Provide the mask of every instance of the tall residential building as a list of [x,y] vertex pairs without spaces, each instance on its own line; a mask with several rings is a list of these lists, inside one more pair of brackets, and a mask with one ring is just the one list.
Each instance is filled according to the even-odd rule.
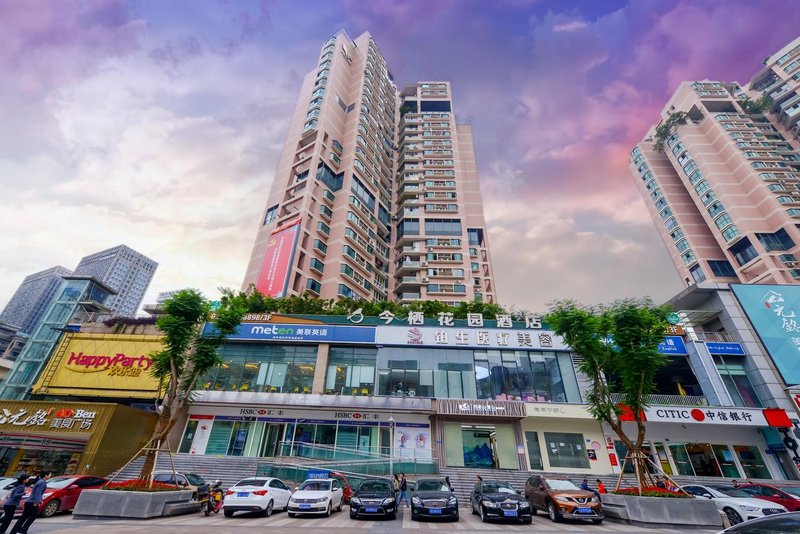
[[420,82],[398,93],[383,56],[368,32],[353,40],[342,30],[324,42],[317,67],[305,76],[257,235],[243,284],[245,288],[252,284],[269,296],[299,295],[307,292],[325,298],[349,297],[354,299],[407,301],[433,299],[452,302],[476,299],[495,302],[494,284],[470,127],[456,124],[448,82]]
[[62,282],[62,276],[71,274],[70,270],[60,266],[56,266],[27,276],[7,304],[0,315],[0,321],[19,327],[20,332],[31,334],[40,322],[43,315],[53,299]]
[[92,254],[81,259],[75,270],[74,275],[91,276],[116,291],[115,295],[110,296],[105,304],[115,315],[134,315],[138,309],[159,263],[124,245],[120,245],[109,249]]
[[800,146],[797,138],[800,103],[800,42],[800,37],[765,62],[765,66],[745,88],[736,83],[704,81],[682,83],[662,111],[661,120],[631,152],[629,166],[680,276],[687,286],[704,281],[719,283],[798,283],[800,276]]

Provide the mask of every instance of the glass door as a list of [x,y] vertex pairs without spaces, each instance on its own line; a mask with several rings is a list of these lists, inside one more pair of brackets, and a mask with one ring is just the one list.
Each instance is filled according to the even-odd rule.
[[543,470],[543,465],[540,446],[537,432],[525,432],[525,435],[528,452],[529,465],[529,469],[534,470]]
[[672,475],[673,473],[672,469],[664,443],[660,442],[654,442],[654,448],[657,462],[661,469],[663,473],[668,475]]
[[730,449],[727,445],[712,445],[716,460],[724,477],[731,478],[738,478],[741,476],[738,469],[735,464],[733,455]]
[[685,445],[681,443],[676,444],[669,444],[669,448],[673,458],[678,475],[691,476],[695,476],[694,469]]
[[733,446],[747,478],[752,478],[769,479],[773,478],[758,448],[753,446]]
[[706,443],[686,443],[686,450],[688,454],[693,468],[697,476],[703,476],[718,477],[722,475],[710,445]]

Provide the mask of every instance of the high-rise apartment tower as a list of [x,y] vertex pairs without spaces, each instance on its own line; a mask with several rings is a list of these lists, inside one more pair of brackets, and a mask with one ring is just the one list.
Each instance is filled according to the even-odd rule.
[[450,302],[478,299],[495,302],[495,290],[470,126],[456,124],[449,82],[420,82],[398,92],[382,54],[368,32],[353,40],[342,30],[324,42],[317,67],[305,76],[257,235],[243,284],[245,288],[253,284],[266,295],[278,296],[308,293],[325,298],[346,297],[369,300],[439,300]]
[[55,295],[62,282],[62,276],[71,274],[70,270],[60,266],[56,266],[27,276],[16,291],[0,314],[0,321],[19,327],[20,332],[31,335],[40,322],[44,313],[52,302]]
[[798,138],[798,120],[800,113],[800,37],[765,61],[765,65],[747,86],[726,82],[702,81],[682,83],[662,111],[661,120],[631,152],[629,166],[679,274],[687,286],[706,280],[724,283],[798,283],[800,276],[800,157]]
[[146,291],[155,273],[158,263],[138,252],[124,245],[120,245],[115,247],[86,256],[81,259],[75,270],[74,275],[91,276],[115,290],[117,294],[109,297],[105,304],[114,314],[126,316],[134,315],[142,302]]

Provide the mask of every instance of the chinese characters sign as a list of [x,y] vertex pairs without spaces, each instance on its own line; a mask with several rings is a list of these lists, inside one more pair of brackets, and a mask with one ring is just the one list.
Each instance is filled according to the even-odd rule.
[[736,296],[787,385],[800,384],[800,286],[778,285],[746,285],[732,284],[731,288]]
[[34,410],[23,408],[0,408],[0,427],[11,428],[34,428],[42,430],[65,429],[79,431],[85,431],[90,430],[97,416],[97,412],[80,409],[52,407]]
[[494,328],[478,329],[412,326],[407,328],[397,327],[377,327],[376,343],[386,345],[406,345],[475,348],[499,348],[527,350],[568,350],[562,339],[550,331],[542,330],[510,330]]
[[674,406],[650,406],[645,411],[646,420],[652,422],[698,423],[707,424],[722,424],[742,426],[753,426],[764,427],[769,425],[762,409],[755,409],[720,407],[698,407],[694,408]]
[[257,289],[267,296],[276,297],[281,297],[285,295],[292,260],[300,225],[300,218],[290,223],[278,228],[269,236],[256,285]]

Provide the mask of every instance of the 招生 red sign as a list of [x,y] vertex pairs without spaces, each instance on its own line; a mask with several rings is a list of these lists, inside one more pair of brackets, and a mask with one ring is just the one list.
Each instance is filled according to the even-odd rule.
[[283,226],[276,228],[269,237],[256,284],[256,288],[266,296],[281,297],[285,295],[291,262],[300,225],[300,218]]

